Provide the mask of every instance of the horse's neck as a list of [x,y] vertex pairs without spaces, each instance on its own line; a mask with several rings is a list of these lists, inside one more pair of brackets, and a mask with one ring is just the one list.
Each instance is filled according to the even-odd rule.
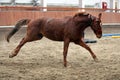
[[83,24],[78,26],[79,30],[83,31],[84,33],[84,30],[89,27],[91,26],[87,24]]

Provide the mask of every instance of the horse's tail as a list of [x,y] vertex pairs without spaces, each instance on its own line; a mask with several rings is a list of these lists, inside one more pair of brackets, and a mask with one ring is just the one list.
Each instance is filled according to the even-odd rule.
[[22,27],[20,26],[27,25],[30,21],[30,19],[22,19],[18,21],[12,31],[10,31],[8,35],[6,37],[7,42],[9,42],[10,38]]

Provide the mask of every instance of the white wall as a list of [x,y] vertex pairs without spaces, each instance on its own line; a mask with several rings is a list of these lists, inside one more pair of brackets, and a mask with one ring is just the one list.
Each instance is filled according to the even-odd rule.
[[[102,7],[102,2],[107,2],[107,7],[109,8],[113,8],[114,10],[115,6],[115,0],[45,0],[45,3],[44,2],[45,5],[49,4],[58,5],[72,5],[70,6],[75,5],[83,8],[86,6],[84,5],[95,5],[95,3],[99,3],[101,9]],[[15,0],[16,3],[30,3],[33,1],[31,0]],[[10,0],[0,0],[0,3],[9,3],[12,1]],[[120,10],[120,0],[116,0],[118,1],[118,7]],[[42,4],[41,3],[42,0],[38,0],[38,3]],[[79,4],[79,2],[80,2],[80,3]],[[79,6],[79,5],[80,5],[81,6]],[[44,0],[43,0],[43,1],[44,1]]]
[[4,3],[2,2],[6,3],[10,3],[12,1],[10,0],[0,0],[0,3]]

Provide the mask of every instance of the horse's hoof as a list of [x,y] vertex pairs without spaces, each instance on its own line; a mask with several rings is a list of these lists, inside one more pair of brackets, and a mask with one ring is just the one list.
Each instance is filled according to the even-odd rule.
[[67,64],[64,64],[64,67],[67,67]]
[[64,67],[67,67],[67,65],[64,65]]
[[98,58],[95,58],[94,60],[95,62],[99,62]]
[[16,55],[11,54],[9,54],[9,58],[12,58]]

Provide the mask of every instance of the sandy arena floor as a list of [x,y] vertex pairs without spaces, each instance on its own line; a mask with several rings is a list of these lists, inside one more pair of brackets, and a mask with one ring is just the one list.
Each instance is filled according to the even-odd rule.
[[[12,30],[7,28],[8,29],[1,28],[0,31],[0,80],[120,80],[120,38],[102,37],[104,38],[98,39],[97,39],[90,28],[89,28],[85,31],[86,35],[85,37],[88,39],[93,39],[97,40],[97,43],[90,43],[88,44],[97,56],[99,60],[99,62],[94,62],[89,52],[83,48],[73,43],[70,44],[68,54],[68,66],[66,69],[63,65],[63,42],[57,42],[49,40],[45,38],[44,38],[41,40],[33,42],[28,43],[24,45],[18,55],[12,59],[8,57],[11,52],[18,44],[22,38],[25,34],[25,30],[21,29],[17,34],[12,37],[10,43],[7,43],[5,39],[4,38],[8,31]],[[103,33],[120,33],[120,27],[118,28],[103,28]]]

